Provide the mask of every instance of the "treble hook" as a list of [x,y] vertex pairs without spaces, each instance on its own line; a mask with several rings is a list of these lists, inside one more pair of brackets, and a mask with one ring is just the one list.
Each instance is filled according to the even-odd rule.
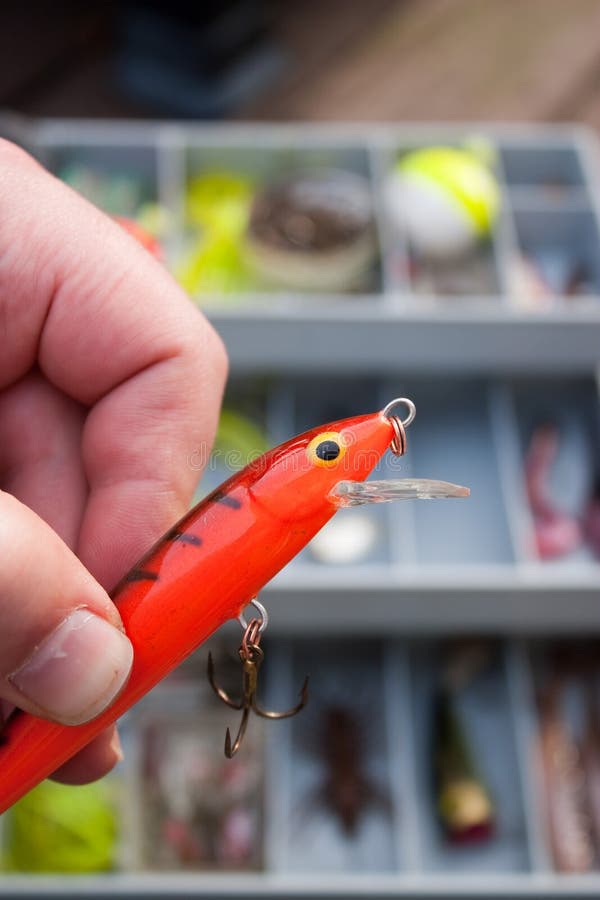
[[227,692],[216,683],[214,665],[211,652],[209,653],[207,671],[209,683],[219,698],[232,709],[242,710],[242,718],[235,741],[232,743],[230,730],[227,728],[225,740],[225,756],[230,759],[236,754],[240,747],[245,734],[251,709],[259,717],[276,720],[295,716],[306,705],[308,698],[308,676],[306,677],[300,692],[300,699],[297,705],[288,711],[280,712],[266,711],[258,705],[256,695],[259,670],[264,658],[264,653],[260,647],[260,642],[266,619],[253,618],[247,625],[238,651],[242,664],[242,698],[239,702],[231,698]]

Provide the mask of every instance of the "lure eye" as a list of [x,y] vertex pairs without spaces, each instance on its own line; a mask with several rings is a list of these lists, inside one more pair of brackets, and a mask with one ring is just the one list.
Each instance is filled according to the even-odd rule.
[[346,447],[342,435],[336,432],[323,432],[311,440],[307,447],[306,451],[309,458],[312,463],[317,466],[328,468],[334,467],[343,457],[346,451]]

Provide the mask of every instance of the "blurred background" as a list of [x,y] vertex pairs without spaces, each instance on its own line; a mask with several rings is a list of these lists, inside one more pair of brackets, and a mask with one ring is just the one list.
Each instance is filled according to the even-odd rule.
[[[231,358],[231,376],[213,455],[197,492],[198,501],[248,458],[313,425],[382,408],[392,397],[410,396],[418,406],[405,458],[385,460],[375,477],[422,476],[467,484],[470,500],[368,506],[342,511],[262,594],[271,615],[259,700],[275,710],[292,707],[307,671],[311,677],[309,708],[285,722],[252,721],[240,754],[224,759],[224,729],[237,727],[236,714],[218,702],[206,681],[207,645],[127,715],[121,726],[126,760],[109,779],[81,789],[45,782],[0,819],[0,897],[93,896],[461,897],[600,896],[600,474],[598,392],[600,349],[600,233],[599,229],[600,3],[596,0],[368,0],[290,3],[261,1],[172,3],[4,3],[0,12],[0,133],[22,144],[58,176],[112,216],[168,268],[223,335]],[[232,622],[210,641],[219,680],[235,697],[241,688],[238,624]]]
[[3,4],[0,43],[0,103],[31,115],[126,117],[154,116],[225,117],[258,120],[490,120],[581,121],[597,127],[600,122],[600,56],[597,39],[600,11],[596,0],[524,0],[517,5],[486,0],[371,0],[289,3],[278,0],[242,0],[224,3],[147,2],[84,4],[74,2]]

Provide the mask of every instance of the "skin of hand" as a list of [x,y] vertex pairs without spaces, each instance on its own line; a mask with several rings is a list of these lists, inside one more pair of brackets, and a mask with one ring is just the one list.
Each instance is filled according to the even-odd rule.
[[[213,442],[227,367],[226,353],[216,333],[163,268],[119,226],[49,174],[21,149],[0,139],[0,579],[0,704],[5,713],[13,706],[68,725],[88,721],[109,705],[126,681],[132,663],[132,647],[123,630],[118,612],[107,593],[145,550],[187,510],[200,473],[189,461]],[[78,784],[102,776],[122,757],[116,729],[109,729],[55,774],[59,780]]]

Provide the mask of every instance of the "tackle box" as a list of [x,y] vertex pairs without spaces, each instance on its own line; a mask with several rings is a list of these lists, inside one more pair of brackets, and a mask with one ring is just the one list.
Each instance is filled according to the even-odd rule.
[[[539,559],[522,468],[533,430],[543,421],[556,422],[561,442],[551,481],[555,503],[577,518],[594,490],[599,456],[597,363],[600,357],[600,257],[598,172],[600,161],[594,136],[578,126],[491,125],[225,125],[27,120],[6,113],[0,121],[2,134],[19,142],[56,173],[74,163],[143,179],[145,200],[160,202],[171,222],[165,242],[166,265],[175,266],[186,240],[185,187],[193,175],[220,167],[258,179],[324,167],[348,170],[368,178],[376,221],[378,258],[361,290],[332,294],[268,291],[196,297],[226,341],[231,361],[231,403],[257,417],[272,444],[318,422],[381,408],[393,397],[407,395],[417,404],[417,419],[408,432],[408,455],[383,463],[380,477],[415,475],[468,484],[470,500],[400,503],[340,511],[326,540],[313,544],[274,579],[261,596],[271,612],[265,701],[283,709],[296,695],[306,668],[314,672],[315,709],[264,731],[254,722],[257,752],[264,761],[255,828],[260,835],[260,851],[250,866],[220,871],[145,870],[140,842],[146,814],[140,759],[145,723],[153,719],[168,733],[178,709],[187,722],[216,721],[214,698],[176,679],[156,689],[123,725],[131,750],[121,775],[125,850],[117,872],[94,877],[0,875],[0,897],[64,896],[375,897],[575,897],[600,895],[600,870],[572,876],[553,871],[537,759],[536,661],[540,643],[568,634],[570,640],[597,635],[600,563],[587,543],[562,559]],[[416,270],[406,236],[391,224],[385,207],[386,179],[400,153],[431,144],[460,145],[474,135],[490,142],[502,197],[500,221],[465,290],[449,290]],[[482,634],[494,651],[490,671],[463,700],[493,797],[498,800],[498,835],[487,847],[455,850],[444,843],[437,826],[427,761],[427,715],[444,637]],[[303,716],[309,732],[323,703],[352,696],[366,736],[365,765],[388,802],[370,813],[360,840],[344,842],[323,813],[315,751],[303,746]],[[533,301],[516,271],[523,257],[566,260],[585,272],[585,292]],[[352,559],[339,557],[340,529],[355,518],[361,537]],[[204,647],[190,665],[191,683],[206,660]],[[223,472],[216,465],[204,482],[218,481]],[[224,630],[234,647],[238,632]]]

